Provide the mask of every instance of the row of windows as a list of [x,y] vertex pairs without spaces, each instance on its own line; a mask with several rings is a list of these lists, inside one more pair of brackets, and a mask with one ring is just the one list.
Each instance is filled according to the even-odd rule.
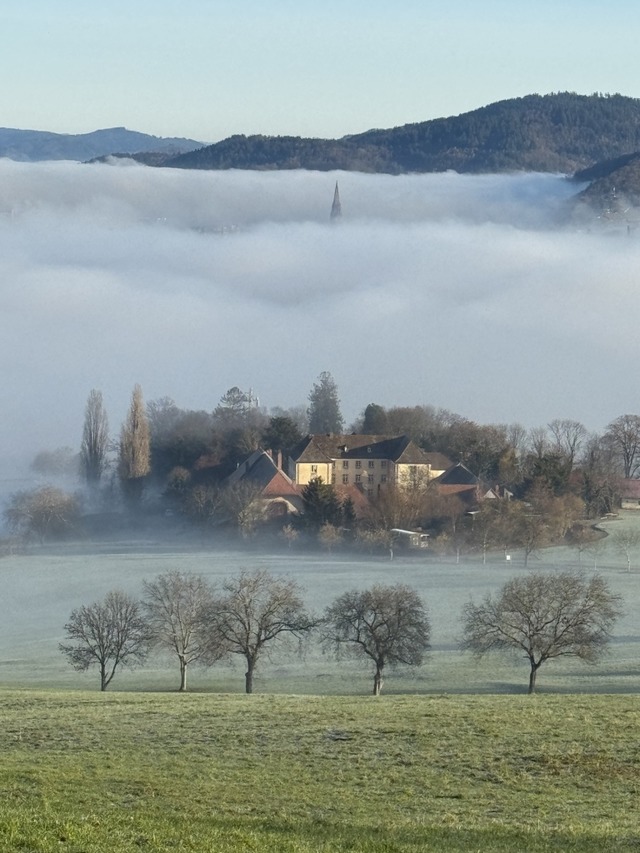
[[[355,469],[362,469],[362,460],[355,460]],[[343,460],[342,465],[343,469],[349,469],[349,460]],[[375,464],[376,464],[374,460],[369,460],[368,463],[368,468],[372,469],[375,468]],[[380,465],[383,469],[387,467],[387,460],[381,460]]]
[[[363,482],[363,475],[359,474],[355,474],[355,482],[359,484]],[[367,483],[372,484],[374,483],[374,474],[368,474],[366,480]],[[350,479],[348,474],[343,474],[342,479],[343,484],[349,484]],[[387,483],[387,475],[381,475],[380,480],[381,483]]]
[[[311,464],[311,473],[314,474],[318,473],[318,464]],[[362,469],[362,460],[355,460],[355,469]],[[343,469],[349,469],[349,460],[343,460],[342,465]],[[375,469],[375,461],[371,460],[368,463],[368,469]],[[380,465],[381,469],[386,469],[387,465],[387,460],[381,460]],[[335,468],[335,462],[333,462],[331,467]]]

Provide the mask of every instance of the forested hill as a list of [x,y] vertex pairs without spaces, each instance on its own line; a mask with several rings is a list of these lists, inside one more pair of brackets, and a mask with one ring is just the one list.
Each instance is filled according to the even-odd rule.
[[165,165],[184,168],[217,169],[290,169],[343,170],[395,173],[455,170],[459,172],[498,172],[518,170],[571,173],[601,160],[617,157],[640,149],[640,100],[619,95],[579,95],[572,93],[556,93],[501,101],[456,117],[443,118],[384,130],[373,130],[335,140],[258,136],[233,136],[218,143],[169,159]]

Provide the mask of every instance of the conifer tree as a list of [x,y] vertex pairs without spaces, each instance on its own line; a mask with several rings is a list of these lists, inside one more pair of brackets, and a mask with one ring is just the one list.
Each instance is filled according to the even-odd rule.
[[337,386],[330,372],[325,371],[320,374],[309,395],[310,404],[308,410],[309,430],[312,434],[333,433],[341,434],[344,428],[344,421],[340,409]]

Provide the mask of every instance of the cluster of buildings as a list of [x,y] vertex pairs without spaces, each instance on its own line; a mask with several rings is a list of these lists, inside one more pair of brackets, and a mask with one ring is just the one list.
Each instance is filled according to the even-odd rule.
[[267,514],[274,518],[285,517],[303,510],[302,491],[313,479],[332,485],[340,499],[351,498],[357,515],[365,514],[368,503],[387,486],[406,488],[434,482],[442,495],[456,495],[471,508],[480,500],[506,497],[498,489],[487,486],[461,463],[455,464],[441,453],[424,451],[406,435],[396,436],[353,434],[307,435],[284,459],[281,452],[259,450],[250,455],[227,479],[226,484],[250,484],[266,503]]

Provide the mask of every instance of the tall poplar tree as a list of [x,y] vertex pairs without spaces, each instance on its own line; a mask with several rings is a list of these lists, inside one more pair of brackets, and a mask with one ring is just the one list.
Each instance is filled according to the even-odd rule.
[[130,501],[136,503],[140,500],[144,486],[144,479],[150,472],[150,430],[140,385],[136,384],[133,391],[130,405],[126,420],[121,429],[120,439],[118,472],[125,497]]
[[103,403],[102,393],[98,390],[92,388],[86,403],[80,458],[82,474],[88,485],[97,486],[105,469],[109,435],[108,418]]
[[308,410],[309,430],[312,434],[335,433],[341,434],[345,425],[340,409],[337,386],[330,372],[325,371],[320,374],[309,395],[310,404]]

